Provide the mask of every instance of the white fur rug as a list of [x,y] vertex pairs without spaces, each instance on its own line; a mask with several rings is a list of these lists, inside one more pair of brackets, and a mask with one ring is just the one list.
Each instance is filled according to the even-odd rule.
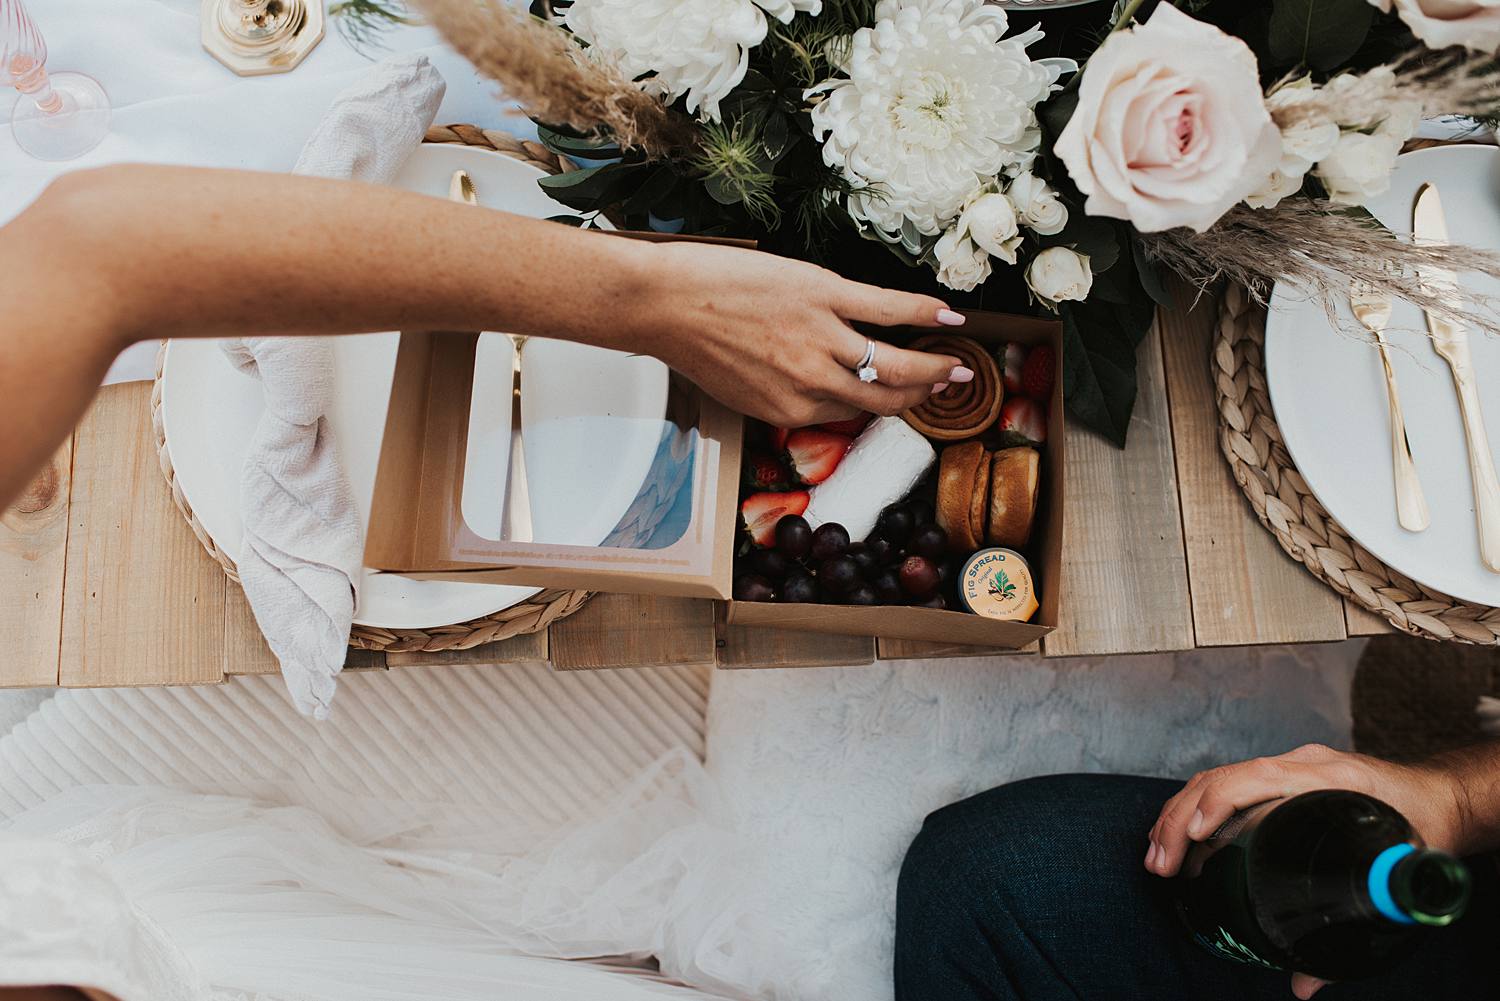
[[890,997],[896,877],[901,858],[927,812],[995,785],[1039,774],[1074,771],[1123,772],[1182,777],[1216,763],[1282,751],[1311,740],[1347,747],[1350,737],[1349,690],[1363,640],[1331,645],[1229,650],[1084,661],[1043,661],[1033,658],[891,663],[865,668],[718,673],[710,701],[708,767],[723,796],[721,825],[752,841],[772,864],[741,882],[742,925],[734,956],[737,986],[780,1001],[876,1001]]

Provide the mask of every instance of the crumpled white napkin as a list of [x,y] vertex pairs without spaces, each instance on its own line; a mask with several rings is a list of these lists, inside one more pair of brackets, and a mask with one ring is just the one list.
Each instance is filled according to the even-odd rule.
[[[245,461],[240,484],[244,539],[237,563],[243,588],[299,712],[326,720],[346,655],[362,566],[364,527],[326,415],[334,397],[333,344],[326,338],[255,337],[227,340],[221,345],[233,363],[262,380],[265,408]],[[378,64],[338,97],[300,154],[294,173],[382,184],[391,182],[434,119],[445,90],[444,80],[424,55],[406,55]]]

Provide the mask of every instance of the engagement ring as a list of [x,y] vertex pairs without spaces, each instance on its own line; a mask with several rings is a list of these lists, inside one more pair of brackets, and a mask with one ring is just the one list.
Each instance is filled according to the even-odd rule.
[[872,383],[878,380],[878,373],[873,364],[877,344],[872,340],[868,340],[866,349],[863,359],[855,368],[856,375],[862,383]]

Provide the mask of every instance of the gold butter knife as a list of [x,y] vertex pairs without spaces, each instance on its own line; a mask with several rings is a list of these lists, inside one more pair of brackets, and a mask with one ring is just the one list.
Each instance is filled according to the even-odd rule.
[[1355,319],[1375,337],[1383,367],[1387,390],[1396,504],[1399,524],[1408,531],[1417,532],[1425,530],[1430,524],[1429,511],[1412,456],[1394,371],[1385,334],[1392,312],[1391,295],[1379,291],[1367,283],[1356,280],[1350,285],[1349,298]]
[[[511,444],[505,501],[502,517],[502,538],[508,541],[527,542],[533,541],[533,528],[522,431],[521,402],[522,348],[526,339],[523,335],[507,334],[513,347]],[[450,183],[450,199],[473,205],[478,205],[477,193],[471,177],[462,169],[455,171]]]
[[[1476,377],[1471,359],[1467,329],[1460,324],[1428,312],[1426,318],[1433,349],[1448,363],[1455,386],[1465,429],[1475,504],[1481,560],[1489,570],[1500,573],[1500,487],[1483,417]],[[1445,216],[1437,187],[1429,182],[1419,190],[1413,210],[1413,238],[1419,245],[1444,246],[1449,243]],[[1461,294],[1455,275],[1443,267],[1430,265],[1419,269],[1419,277],[1427,290],[1441,297],[1452,307],[1461,303]]]

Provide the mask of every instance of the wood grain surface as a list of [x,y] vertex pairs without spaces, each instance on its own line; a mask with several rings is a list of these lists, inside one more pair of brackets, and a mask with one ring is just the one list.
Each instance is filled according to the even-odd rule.
[[58,679],[71,476],[72,440],[63,446],[11,507],[0,513],[0,651],[0,687],[34,687],[55,685]]
[[1212,646],[1333,640],[1347,636],[1342,599],[1283,553],[1275,538],[1260,525],[1231,474],[1218,445],[1219,427],[1210,372],[1210,355],[1218,304],[1205,295],[1188,311],[1162,311],[1159,316],[1184,536],[1186,544],[1194,630],[1197,646]]

